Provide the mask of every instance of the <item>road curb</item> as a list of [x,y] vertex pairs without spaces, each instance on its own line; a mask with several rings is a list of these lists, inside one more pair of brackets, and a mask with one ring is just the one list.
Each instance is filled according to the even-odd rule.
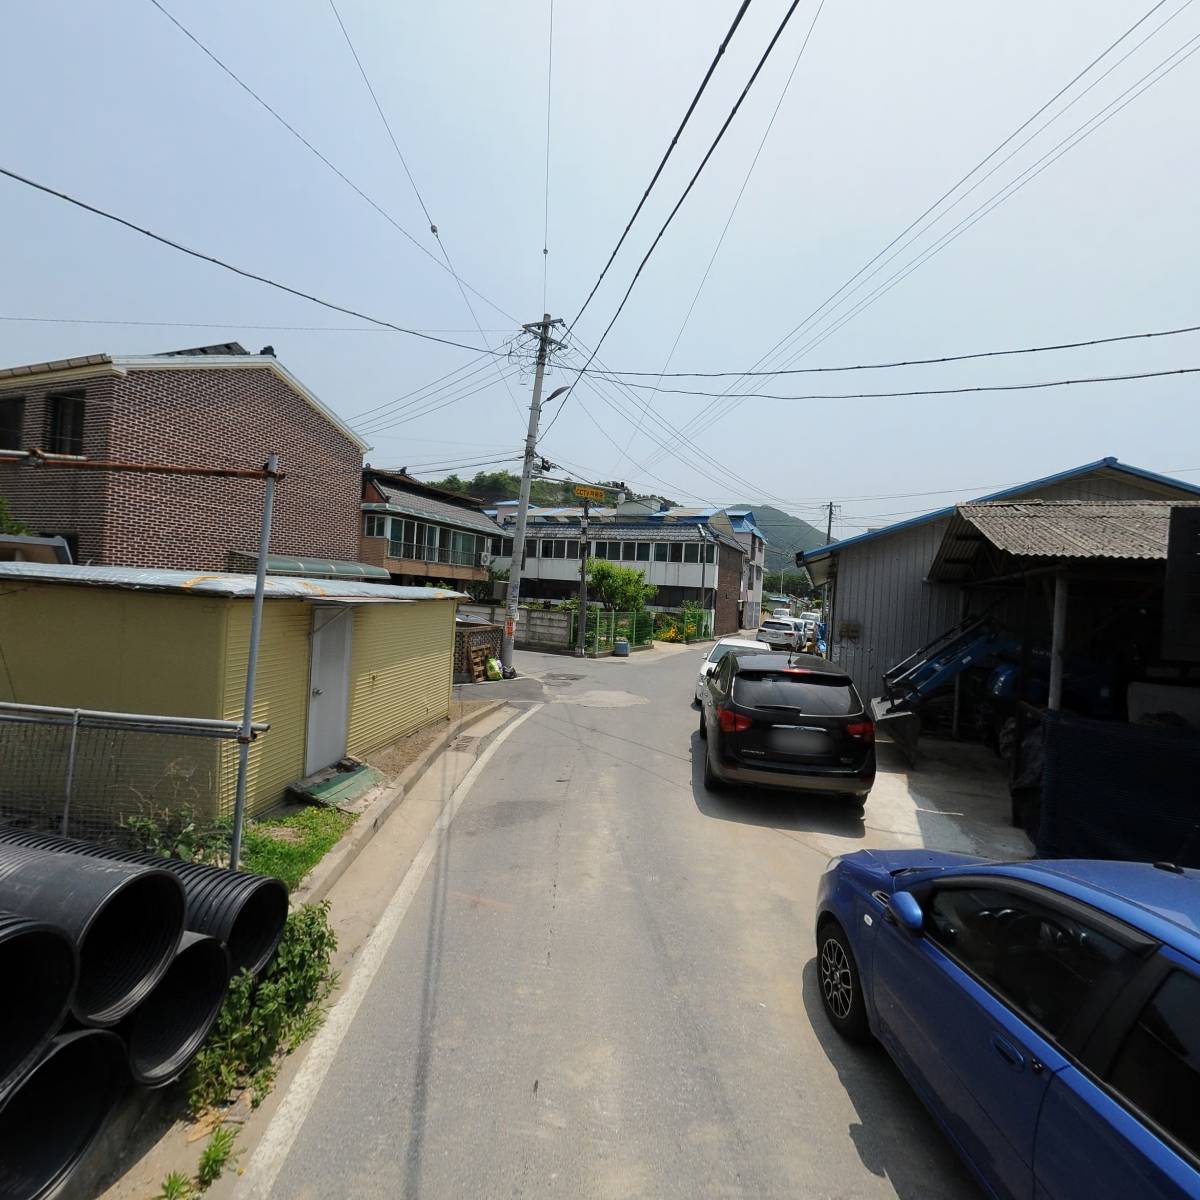
[[497,700],[486,704],[478,710],[449,724],[441,735],[418,760],[408,766],[398,775],[377,788],[378,795],[368,803],[359,817],[343,837],[322,859],[291,894],[290,905],[293,910],[304,904],[322,901],[403,800],[409,788],[426,770],[432,761],[463,731],[504,706],[507,701]]

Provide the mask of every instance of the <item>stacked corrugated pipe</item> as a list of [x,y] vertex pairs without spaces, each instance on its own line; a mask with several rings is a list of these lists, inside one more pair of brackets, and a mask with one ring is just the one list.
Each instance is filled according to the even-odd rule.
[[58,1191],[83,1158],[113,1108],[133,1084],[155,1089],[178,1079],[199,1050],[217,1018],[232,973],[245,968],[257,973],[271,960],[289,911],[287,890],[279,880],[0,826],[0,1127],[0,1200],[36,1200]]

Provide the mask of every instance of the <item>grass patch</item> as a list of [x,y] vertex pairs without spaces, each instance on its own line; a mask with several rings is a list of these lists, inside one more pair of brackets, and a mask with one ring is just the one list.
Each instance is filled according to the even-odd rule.
[[337,842],[355,820],[355,816],[333,808],[305,807],[294,815],[250,823],[244,835],[241,859],[242,870],[277,877],[291,890],[295,889],[303,878]]

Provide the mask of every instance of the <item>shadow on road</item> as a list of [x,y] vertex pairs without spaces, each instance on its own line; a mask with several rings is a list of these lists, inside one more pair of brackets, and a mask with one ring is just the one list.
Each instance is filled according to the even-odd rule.
[[845,1042],[830,1026],[821,1003],[815,958],[804,966],[802,992],[804,1005],[818,1042],[835,1071],[859,1118],[848,1126],[848,1134],[864,1166],[875,1176],[887,1179],[901,1200],[979,1200],[980,1190],[928,1112],[881,1046],[874,1042],[863,1045]]
[[700,812],[711,818],[780,829],[812,832],[856,839],[866,836],[862,810],[844,797],[812,795],[804,796],[763,788],[729,787],[717,792],[708,791],[703,780],[705,744],[694,731],[691,737],[693,798]]

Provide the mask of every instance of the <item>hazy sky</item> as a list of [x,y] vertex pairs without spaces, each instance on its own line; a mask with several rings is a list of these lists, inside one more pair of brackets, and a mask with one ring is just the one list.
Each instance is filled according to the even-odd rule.
[[[725,240],[672,359],[671,370],[746,370],[1150,8],[1150,0],[826,1]],[[7,0],[5,69],[0,74],[0,163],[242,266],[372,315],[478,346],[481,338],[453,280],[262,110],[147,0]],[[577,389],[541,449],[588,478],[617,478],[688,501],[768,500],[815,521],[823,498],[840,500],[839,533],[1109,455],[1200,482],[1194,376],[1028,392],[905,399],[746,400],[686,444],[678,434],[709,400],[659,393],[623,459],[647,392]],[[1187,60],[801,360],[802,367],[926,357],[1200,324],[1197,210],[1200,55]],[[369,431],[375,465],[455,464],[518,454],[525,424],[494,371],[463,370],[459,392],[485,389],[417,419],[382,406],[472,361],[471,353],[388,332],[344,330],[358,323],[186,257],[0,178],[0,316],[212,324],[177,328],[0,321],[0,363],[8,365],[89,352],[140,353],[237,338],[253,351],[265,343],[330,406]],[[503,311],[470,297],[492,347],[541,314],[549,0],[422,4],[339,0],[339,8],[457,272]],[[736,10],[732,0],[556,0],[554,11],[547,308],[574,318],[631,212]],[[325,0],[165,0],[161,2],[420,244],[438,254],[427,223]],[[608,367],[661,371],[818,7],[803,0],[721,145],[652,258],[600,354]],[[1200,48],[1200,4],[1171,0],[983,168],[988,171],[1150,33],[1148,40],[829,318],[837,318],[1174,53]],[[1146,343],[944,366],[757,380],[757,391],[797,394],[953,387],[1200,366],[1200,334]],[[576,334],[593,347],[645,251],[737,96],[787,7],[783,0],[754,0],[668,168]],[[340,331],[254,330],[253,325],[340,326]],[[664,380],[664,385],[719,390],[720,380]],[[518,374],[508,385],[523,408],[530,383]],[[556,369],[547,391],[575,377]]]

